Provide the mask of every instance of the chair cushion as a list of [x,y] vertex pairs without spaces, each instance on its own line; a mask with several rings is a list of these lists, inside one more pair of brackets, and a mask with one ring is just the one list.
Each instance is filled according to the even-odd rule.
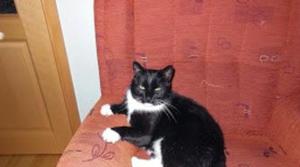
[[[104,117],[99,114],[101,105],[106,103],[117,102],[109,98],[102,98],[95,106],[88,117],[85,120],[80,127],[63,153],[63,154],[58,163],[57,167],[90,167],[94,166],[101,167],[130,167],[131,165],[130,161],[132,156],[138,156],[142,158],[147,158],[146,154],[129,143],[121,141],[114,144],[106,144],[101,138],[101,134],[105,128],[114,126],[127,125],[125,116],[121,115],[116,115],[108,117]],[[286,166],[293,167],[295,163],[287,159],[286,153],[282,149],[281,147],[273,143],[268,138],[261,136],[257,136],[253,137],[253,134],[242,136],[226,136],[226,151],[228,160],[227,165],[231,167],[282,167]]]

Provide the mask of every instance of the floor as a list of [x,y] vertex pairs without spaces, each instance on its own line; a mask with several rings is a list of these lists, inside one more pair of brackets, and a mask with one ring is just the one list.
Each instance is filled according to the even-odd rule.
[[0,158],[0,167],[55,167],[60,156],[61,155],[1,155]]

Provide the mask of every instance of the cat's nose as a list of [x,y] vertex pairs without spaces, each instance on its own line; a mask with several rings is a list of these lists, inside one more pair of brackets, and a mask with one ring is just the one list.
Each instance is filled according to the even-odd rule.
[[146,97],[146,102],[151,102],[152,98],[150,97]]

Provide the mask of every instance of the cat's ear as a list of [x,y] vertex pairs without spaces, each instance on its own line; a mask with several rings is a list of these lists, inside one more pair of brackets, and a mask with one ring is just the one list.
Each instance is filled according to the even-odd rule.
[[134,61],[133,64],[133,70],[135,74],[141,71],[144,71],[144,68],[141,66],[143,65],[141,65],[136,61]]
[[175,70],[172,65],[170,65],[168,66],[163,69],[162,68],[162,73],[165,79],[166,79],[170,82],[171,82],[174,76]]

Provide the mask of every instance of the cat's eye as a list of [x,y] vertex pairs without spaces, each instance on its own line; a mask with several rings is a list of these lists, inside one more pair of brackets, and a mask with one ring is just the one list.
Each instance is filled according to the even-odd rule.
[[145,87],[141,85],[139,85],[139,89],[144,90],[145,90]]
[[159,87],[155,88],[155,91],[160,91],[161,89],[162,88]]

